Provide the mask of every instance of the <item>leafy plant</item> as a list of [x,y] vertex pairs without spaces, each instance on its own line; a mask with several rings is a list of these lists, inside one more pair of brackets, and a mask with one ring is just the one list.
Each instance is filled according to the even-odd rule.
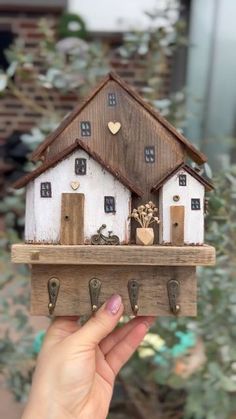
[[150,345],[151,351],[146,356],[142,357],[142,348],[139,354],[127,368],[128,372],[128,378],[132,383],[132,375],[135,370],[141,382],[152,381],[157,384],[157,395],[164,386],[167,392],[176,391],[176,398],[180,389],[184,391],[185,405],[181,417],[198,419],[229,418],[236,410],[235,396],[236,392],[236,352],[235,348],[236,334],[235,318],[236,310],[236,254],[235,250],[236,224],[236,166],[231,167],[220,173],[214,178],[215,191],[209,195],[209,213],[206,220],[207,229],[206,241],[215,246],[217,255],[217,262],[215,267],[200,268],[198,271],[199,283],[198,308],[198,315],[196,319],[182,318],[171,320],[163,318],[159,318],[152,333],[157,333],[165,344],[157,347]]
[[[177,418],[206,419],[228,419],[235,410],[236,356],[235,344],[236,334],[235,316],[236,312],[235,262],[236,204],[236,168],[232,167],[217,175],[215,179],[215,192],[209,196],[209,213],[206,220],[207,230],[206,240],[217,248],[217,265],[212,268],[201,268],[198,272],[199,280],[198,315],[196,319],[158,319],[150,335],[159,336],[158,341],[149,336],[144,345],[123,371],[120,379],[125,390],[132,399],[136,409],[133,417]],[[39,56],[45,64],[40,70],[34,65],[37,57],[26,53],[24,44],[19,39],[7,54],[11,63],[7,71],[0,74],[0,90],[4,93],[7,88],[27,106],[42,114],[42,124],[21,138],[31,150],[58,124],[63,115],[56,114],[50,99],[50,94],[53,89],[64,94],[68,91],[75,91],[83,97],[88,87],[95,84],[98,77],[107,72],[108,65],[103,46],[78,39],[56,41],[52,31],[43,20],[40,25],[45,37],[39,46]],[[22,191],[15,193],[10,191],[9,196],[0,204],[0,212],[6,217],[6,232],[0,236],[1,245],[0,264],[2,269],[0,307],[1,324],[4,325],[4,336],[0,345],[0,368],[16,398],[22,401],[26,398],[35,362],[35,335],[29,323],[26,307],[29,299],[28,273],[24,266],[17,268],[10,266],[9,249],[10,243],[18,241],[24,224],[23,205],[24,195]],[[162,80],[162,74],[168,64],[168,57],[173,54],[178,46],[187,44],[184,35],[184,23],[179,19],[178,2],[170,1],[169,5],[161,11],[157,9],[149,13],[150,27],[148,31],[131,32],[125,36],[124,43],[118,51],[124,64],[130,56],[137,54],[144,58],[147,87],[143,89],[143,94],[173,123],[180,128],[184,127],[186,113],[184,105],[184,92],[178,92],[165,99],[157,100]],[[31,101],[22,92],[20,88],[21,80],[29,80],[45,93],[42,105]],[[137,403],[142,399],[142,406]]]

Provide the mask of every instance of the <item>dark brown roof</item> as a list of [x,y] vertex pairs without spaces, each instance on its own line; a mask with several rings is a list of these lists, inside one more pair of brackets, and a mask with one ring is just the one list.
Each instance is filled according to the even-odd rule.
[[88,98],[88,99],[81,104],[77,105],[72,112],[69,113],[67,117],[64,118],[60,124],[52,133],[48,135],[45,139],[34,151],[31,155],[31,160],[36,161],[40,159],[41,155],[44,151],[61,133],[73,120],[87,105],[106,84],[109,80],[110,78],[108,74],[102,81],[92,93]]
[[162,187],[165,182],[169,179],[176,173],[180,170],[182,169],[186,171],[195,178],[201,183],[203,184],[208,191],[214,189],[214,187],[210,181],[204,178],[192,168],[186,164],[184,164],[182,163],[181,165],[177,166],[174,170],[170,171],[164,176],[152,187],[151,192],[156,192]]
[[81,148],[91,156],[95,160],[100,164],[110,173],[115,177],[124,185],[130,190],[138,196],[141,197],[143,194],[142,190],[131,182],[126,178],[115,168],[104,162],[100,156],[95,152],[91,150],[89,146],[82,141],[77,139],[74,143],[59,153],[54,157],[44,163],[33,171],[27,174],[14,183],[13,187],[17,189],[21,188],[27,185],[28,183],[36,178],[47,170],[53,167],[57,164],[64,159],[77,148]]
[[57,137],[73,120],[85,107],[94,97],[106,84],[110,79],[116,82],[130,95],[143,107],[167,130],[173,134],[177,141],[181,142],[181,143],[186,149],[187,153],[193,160],[199,164],[202,164],[207,161],[207,157],[201,152],[192,144],[180,133],[158,112],[151,106],[136,92],[125,82],[118,76],[113,73],[109,73],[105,78],[92,93],[89,97],[88,100],[81,105],[77,106],[61,123],[56,130],[49,135],[39,146],[31,155],[32,160],[36,160],[39,159],[44,151]]

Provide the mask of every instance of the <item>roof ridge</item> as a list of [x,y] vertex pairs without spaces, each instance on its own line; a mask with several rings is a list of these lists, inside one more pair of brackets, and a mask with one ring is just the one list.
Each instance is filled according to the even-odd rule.
[[157,192],[160,188],[167,180],[181,169],[182,169],[186,170],[189,174],[196,178],[200,182],[205,185],[207,190],[215,189],[212,183],[198,173],[190,166],[187,163],[183,162],[182,163],[173,169],[171,170],[166,174],[151,188],[151,192]]
[[137,91],[117,75],[115,72],[111,71],[106,76],[99,84],[96,89],[93,90],[88,99],[84,101],[82,105],[81,104],[75,107],[75,109],[65,118],[63,120],[56,130],[47,136],[44,140],[31,155],[31,160],[37,160],[42,152],[51,144],[64,129],[87,105],[106,84],[109,80],[113,80],[117,83],[142,106],[163,126],[176,137],[176,139],[182,143],[184,147],[186,147],[191,158],[199,164],[202,164],[207,161],[207,157],[201,152],[171,124],[152,106],[141,97]]
[[86,100],[84,100],[76,106],[75,107],[69,114],[65,116],[57,128],[49,134],[37,148],[31,153],[30,158],[31,160],[36,161],[42,152],[51,144],[54,140],[64,129],[87,105],[96,95],[106,84],[110,79],[110,73],[108,73],[104,79],[99,83],[95,89],[93,89],[91,93]]
[[11,186],[18,190],[22,187],[26,186],[29,182],[33,180],[46,171],[52,168],[64,159],[74,151],[78,147],[82,148],[86,152],[96,161],[106,169],[110,173],[129,189],[138,196],[142,196],[143,192],[140,188],[127,178],[121,174],[118,169],[105,162],[97,153],[91,150],[89,146],[82,141],[83,140],[76,139],[75,142],[49,160],[43,163],[33,171],[27,174],[18,180]]

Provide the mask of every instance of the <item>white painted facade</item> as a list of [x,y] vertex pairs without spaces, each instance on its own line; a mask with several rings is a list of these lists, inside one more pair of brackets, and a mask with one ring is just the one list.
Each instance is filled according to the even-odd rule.
[[[106,170],[82,149],[78,149],[54,167],[47,170],[27,185],[26,194],[26,206],[25,241],[52,243],[59,243],[60,239],[61,209],[61,193],[82,193],[85,195],[84,222],[85,243],[90,242],[91,237],[102,224],[107,224],[107,229],[103,233],[107,235],[107,230],[112,230],[114,234],[118,235],[121,243],[128,243],[130,236],[130,222],[128,218],[131,206],[131,191]],[[75,175],[75,158],[86,158],[87,162],[87,171],[86,175]],[[104,208],[104,196],[114,196],[116,205],[116,213],[105,213]],[[51,182],[52,198],[44,198],[40,196],[40,186],[41,182]],[[79,182],[80,186],[77,190],[73,190],[71,186],[71,182]]]
[[[171,243],[171,237],[170,207],[174,205],[179,206],[185,206],[184,227],[184,244],[204,244],[204,199],[205,189],[203,185],[196,179],[186,171],[181,169],[166,181],[160,190],[159,201],[161,225],[160,226],[160,243]],[[200,199],[200,210],[191,210],[191,199],[193,198]],[[186,186],[179,186],[179,174],[185,174],[187,178]],[[176,203],[172,198],[177,195],[181,198]]]
[[[157,22],[163,25],[167,24],[165,19],[161,17],[161,13],[167,6],[167,0],[141,0],[129,0],[117,2],[116,0],[100,0],[98,8],[95,0],[69,0],[69,12],[78,13],[85,21],[87,26],[90,31],[112,31],[110,32],[119,31],[128,31],[134,29],[144,30],[149,28],[151,23],[150,20],[145,13],[147,11],[160,10],[160,17]],[[176,5],[176,10],[174,9],[170,17],[172,22],[178,20],[178,14],[177,1],[172,0],[172,4]],[[155,20],[155,26],[157,23]]]

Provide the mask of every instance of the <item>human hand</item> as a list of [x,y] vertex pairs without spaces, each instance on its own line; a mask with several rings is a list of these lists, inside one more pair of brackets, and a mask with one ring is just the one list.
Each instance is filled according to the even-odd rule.
[[64,317],[56,318],[49,328],[44,341],[37,363],[30,395],[28,403],[21,419],[106,419],[112,395],[115,378],[122,367],[136,350],[154,319],[150,317],[136,317],[122,327],[114,330],[122,314],[124,309],[120,295],[113,295],[82,327],[77,324],[78,317]]

